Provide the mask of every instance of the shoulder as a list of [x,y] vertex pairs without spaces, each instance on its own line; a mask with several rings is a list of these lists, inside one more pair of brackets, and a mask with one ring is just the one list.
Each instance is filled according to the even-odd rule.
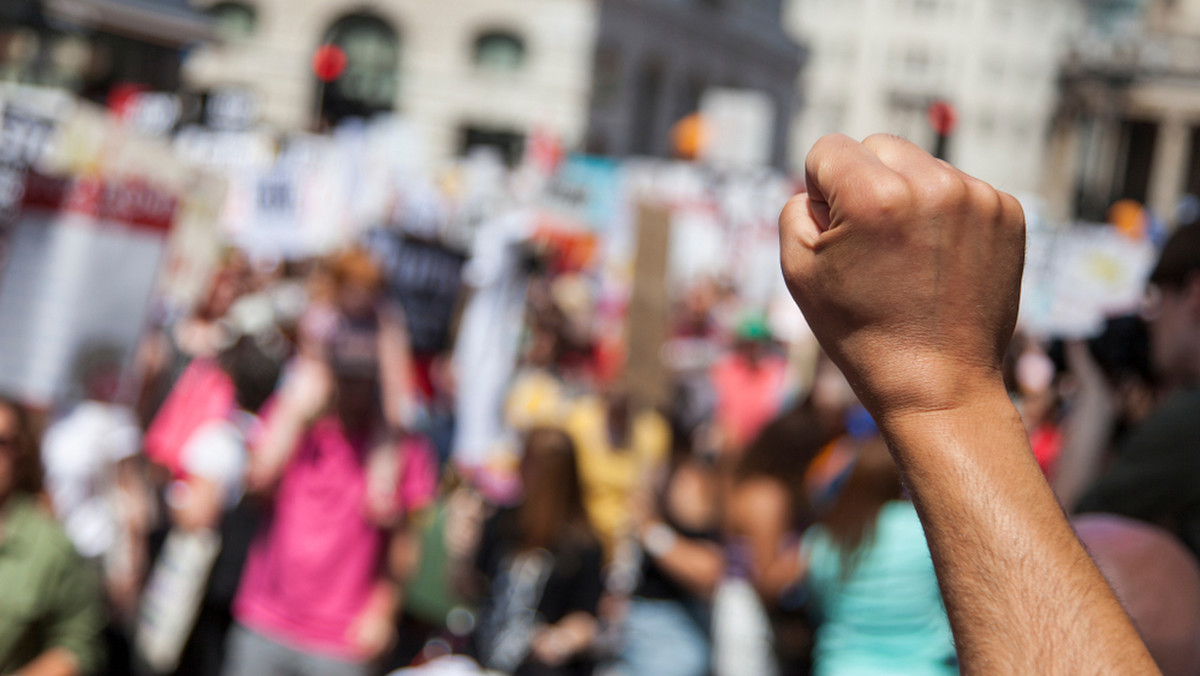
[[1193,388],[1170,396],[1124,440],[1120,448],[1120,458],[1135,456],[1138,461],[1166,456],[1191,461],[1200,461],[1200,455],[1194,452],[1200,448],[1200,388]]
[[73,545],[61,527],[47,511],[42,509],[34,498],[21,496],[13,507],[10,524],[18,524],[19,531],[12,536],[22,538],[27,547],[39,557],[51,564],[71,562],[79,558]]

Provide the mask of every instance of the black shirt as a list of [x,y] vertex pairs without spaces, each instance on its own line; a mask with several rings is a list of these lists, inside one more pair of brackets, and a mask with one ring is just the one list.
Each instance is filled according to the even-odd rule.
[[1175,393],[1129,435],[1119,448],[1113,464],[1087,491],[1077,504],[1077,512],[1107,512],[1149,522],[1171,531],[1200,558],[1200,387]]
[[529,659],[528,652],[534,629],[540,625],[557,623],[574,612],[584,612],[595,615],[603,589],[602,571],[603,554],[597,540],[586,533],[567,534],[549,551],[521,552],[520,533],[516,509],[506,509],[499,512],[485,523],[476,564],[488,583],[488,597],[480,611],[475,638],[476,650],[483,666],[524,676],[533,674],[582,676],[591,673],[594,666],[588,659],[578,659],[558,669],[550,669]]

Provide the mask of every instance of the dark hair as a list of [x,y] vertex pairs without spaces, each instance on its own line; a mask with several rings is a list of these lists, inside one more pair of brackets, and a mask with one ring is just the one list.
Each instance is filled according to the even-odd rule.
[[810,509],[803,488],[804,474],[811,462],[832,438],[822,423],[821,416],[811,402],[805,402],[786,411],[763,428],[747,447],[734,470],[734,480],[739,483],[752,478],[771,478],[783,483],[791,497],[793,526],[800,527],[808,520]]
[[1179,228],[1168,240],[1163,249],[1158,262],[1148,281],[1159,286],[1180,287],[1184,285],[1191,274],[1200,272],[1200,222]]
[[839,551],[842,564],[842,575],[845,579],[855,566],[859,554],[873,539],[880,509],[888,502],[900,499],[902,495],[902,487],[897,469],[884,441],[876,437],[860,445],[858,456],[854,466],[830,508],[819,520],[829,533]]
[[526,435],[524,454],[521,461],[521,474],[525,495],[517,515],[520,530],[521,548],[526,551],[537,549],[551,549],[568,539],[595,540],[584,506],[578,471],[575,446],[568,434],[557,428],[535,428]]
[[32,495],[41,492],[43,484],[43,475],[37,436],[29,414],[25,407],[7,398],[0,398],[0,408],[7,408],[13,415],[16,426],[15,433],[14,492]]
[[258,411],[274,391],[281,373],[281,359],[275,350],[264,348],[260,340],[254,336],[244,335],[231,345],[222,351],[218,358],[220,366],[231,379],[234,385],[236,402],[242,409],[253,412]]

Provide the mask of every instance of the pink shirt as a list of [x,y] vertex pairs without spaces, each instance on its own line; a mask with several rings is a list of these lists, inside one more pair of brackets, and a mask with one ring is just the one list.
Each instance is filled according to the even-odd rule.
[[[234,607],[235,618],[246,627],[298,649],[341,659],[358,660],[348,634],[352,623],[365,607],[376,582],[381,578],[385,555],[385,533],[367,520],[366,443],[349,439],[336,418],[326,418],[314,424],[296,452],[278,485],[273,511],[252,544]],[[402,471],[396,496],[406,511],[421,508],[431,502],[436,489],[436,466],[427,443],[413,438],[402,445]]]
[[765,357],[754,367],[736,355],[730,355],[716,364],[712,371],[712,378],[717,397],[715,417],[735,447],[741,449],[754,439],[758,432],[778,414],[783,399],[786,369],[784,360],[774,357]]

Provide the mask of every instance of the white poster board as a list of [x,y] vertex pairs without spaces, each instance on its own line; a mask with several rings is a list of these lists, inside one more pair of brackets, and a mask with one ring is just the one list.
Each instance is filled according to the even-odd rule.
[[1026,266],[1022,292],[1021,324],[1027,330],[1039,335],[1082,338],[1098,335],[1103,328],[1105,319],[1134,312],[1138,309],[1145,283],[1158,255],[1152,243],[1127,237],[1110,225],[1077,224],[1063,228],[1033,228],[1028,231]]
[[94,348],[115,349],[127,360],[132,355],[142,330],[149,299],[157,276],[160,257],[175,211],[174,199],[142,182],[105,182],[95,178],[60,179],[31,174],[26,186],[24,208],[13,232],[12,256],[0,282],[0,392],[35,405],[49,405],[72,386],[73,369],[83,355]]

